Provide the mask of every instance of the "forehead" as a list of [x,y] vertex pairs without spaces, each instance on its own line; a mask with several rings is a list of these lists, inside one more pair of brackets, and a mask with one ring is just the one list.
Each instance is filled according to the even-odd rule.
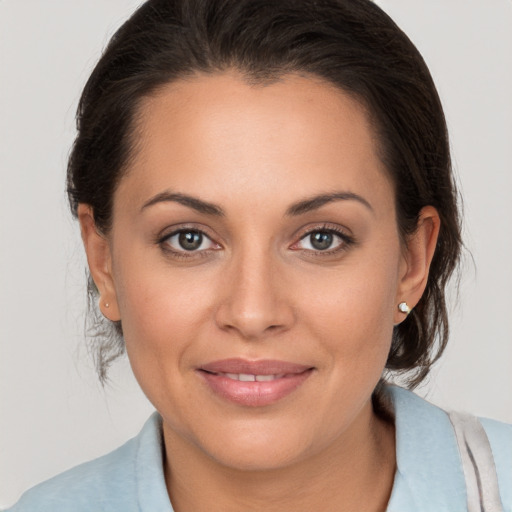
[[[206,198],[215,192],[215,201],[232,199],[229,186],[267,198],[285,189],[288,195],[302,196],[341,188],[357,193],[377,191],[380,185],[389,185],[386,171],[377,154],[374,132],[364,107],[351,96],[330,84],[313,77],[289,75],[266,85],[248,83],[241,75],[232,72],[214,75],[200,75],[168,84],[140,103],[134,132],[135,152],[127,176],[122,180],[120,188],[132,183],[133,194],[146,197],[170,188],[183,192],[193,192]],[[218,183],[225,184],[224,193]]]

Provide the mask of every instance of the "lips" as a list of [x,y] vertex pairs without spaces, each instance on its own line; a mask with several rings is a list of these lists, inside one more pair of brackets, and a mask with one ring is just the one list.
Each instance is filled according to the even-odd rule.
[[244,374],[244,373],[239,374],[229,373],[220,373],[216,375],[221,375],[233,380],[236,380],[244,382],[255,382],[253,381],[262,382],[266,382],[274,380],[285,377],[285,374],[265,375]]
[[271,360],[250,361],[242,359],[227,359],[209,363],[201,366],[197,371],[200,376],[214,394],[224,399],[239,405],[254,407],[260,407],[272,404],[284,398],[293,392],[305,382],[313,372],[313,367],[283,361]]

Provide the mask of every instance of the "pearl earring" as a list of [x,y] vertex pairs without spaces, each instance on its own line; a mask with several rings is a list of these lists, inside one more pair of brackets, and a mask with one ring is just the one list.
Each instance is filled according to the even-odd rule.
[[105,307],[108,308],[109,308],[109,303],[105,303]]
[[406,302],[402,302],[398,304],[398,309],[403,313],[407,315],[412,311]]

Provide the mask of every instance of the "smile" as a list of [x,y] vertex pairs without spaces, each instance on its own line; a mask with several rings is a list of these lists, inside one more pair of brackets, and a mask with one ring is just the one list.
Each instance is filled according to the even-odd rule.
[[230,379],[245,382],[266,382],[271,381],[285,377],[285,374],[267,375],[263,375],[243,374],[226,373],[217,375],[222,375]]
[[223,400],[239,405],[250,407],[261,407],[273,404],[283,399],[301,387],[313,373],[314,368],[303,365],[281,361],[249,361],[241,359],[229,359],[206,364],[200,367],[197,372],[210,391],[215,395]]

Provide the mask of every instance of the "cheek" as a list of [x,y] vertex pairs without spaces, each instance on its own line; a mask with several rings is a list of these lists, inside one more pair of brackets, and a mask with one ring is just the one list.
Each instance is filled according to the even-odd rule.
[[201,290],[199,284],[174,277],[171,281],[162,271],[146,270],[138,273],[132,272],[120,291],[119,301],[127,354],[134,374],[141,388],[156,409],[167,414],[176,425],[188,424],[187,404],[194,403],[195,398],[182,377],[189,372],[191,364],[199,349],[197,341],[205,338],[204,333],[205,325],[204,320],[209,300]]
[[176,367],[181,365],[188,346],[202,328],[204,321],[210,306],[209,288],[205,287],[201,272],[181,272],[171,271],[165,262],[149,263],[132,252],[132,259],[123,258],[115,270],[116,290],[127,351],[135,373],[139,378],[151,374],[169,374],[169,367]]
[[357,265],[346,265],[321,281],[313,279],[309,282],[308,291],[296,295],[308,298],[302,302],[302,316],[309,319],[308,321],[318,338],[329,344],[326,348],[332,359],[356,361],[361,365],[384,365],[390,347],[394,322],[394,316],[398,276],[398,251],[390,251],[389,255],[382,252],[377,260],[360,258]]

